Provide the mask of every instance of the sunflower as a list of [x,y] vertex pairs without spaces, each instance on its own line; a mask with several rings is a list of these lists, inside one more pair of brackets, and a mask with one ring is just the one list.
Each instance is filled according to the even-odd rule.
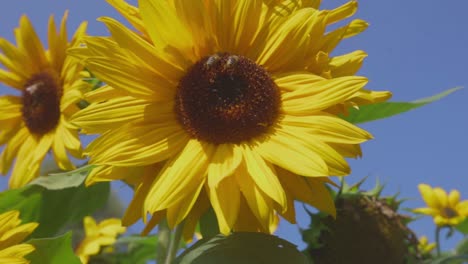
[[24,239],[32,233],[38,225],[37,223],[31,223],[21,224],[21,221],[19,217],[20,213],[16,211],[10,211],[0,214],[0,263],[28,263],[30,262],[23,257],[35,250],[34,246],[29,244],[21,243]]
[[88,216],[83,219],[83,223],[85,231],[85,237],[82,241],[77,247],[75,251],[76,255],[80,258],[81,262],[84,264],[88,263],[90,256],[98,254],[102,246],[109,246],[115,244],[116,238],[119,234],[125,233],[126,228],[122,226],[120,219],[112,218],[103,220],[98,225],[92,217]]
[[67,31],[66,26],[67,14],[66,12],[61,21],[60,31],[57,31],[53,15],[49,20],[49,51],[44,49],[29,19],[25,16],[21,16],[19,28],[15,31],[16,35],[17,47],[0,37],[0,62],[6,69],[0,69],[0,82],[5,84],[17,90],[20,94],[19,96],[10,95],[0,96],[0,144],[5,146],[0,158],[0,170],[1,174],[7,174],[16,158],[9,183],[9,188],[19,188],[38,176],[41,163],[48,151],[52,150],[56,162],[61,169],[67,170],[75,168],[67,155],[67,151],[77,158],[81,157],[81,146],[77,131],[68,127],[68,121],[70,116],[79,110],[76,104],[81,99],[83,90],[87,88],[87,84],[81,80],[80,73],[83,69],[73,57],[66,55],[66,49],[79,43],[76,41],[85,34],[86,23],[81,24],[71,42],[67,42]]
[[431,253],[436,247],[436,243],[430,243],[428,242],[428,238],[425,236],[421,236],[419,239],[418,249],[421,254],[426,255]]
[[421,194],[428,207],[426,208],[420,208],[414,209],[414,212],[432,216],[436,225],[441,226],[455,226],[462,222],[468,215],[468,200],[460,201],[460,193],[456,190],[451,190],[449,194],[448,194],[442,189],[438,187],[432,188],[426,184],[420,184],[418,187]]
[[[153,216],[148,226],[152,226],[165,215],[171,227],[187,219],[196,218],[206,203],[200,202],[205,197],[216,214],[222,233],[226,234],[233,230],[272,232],[278,221],[278,213],[291,221],[295,221],[293,200],[302,200],[330,214],[335,214],[334,205],[325,185],[330,182],[328,176],[344,176],[351,172],[344,158],[361,156],[359,145],[372,137],[369,133],[337,117],[347,107],[389,99],[390,93],[364,90],[367,78],[354,75],[363,59],[362,53],[356,52],[333,59],[326,57],[341,40],[365,30],[366,24],[355,20],[340,28],[325,34],[327,26],[352,15],[357,10],[355,1],[333,10],[318,10],[317,1],[240,1],[202,0],[170,1],[140,0],[138,9],[120,0],[109,0],[138,31],[133,31],[110,17],[99,18],[110,31],[111,37],[84,37],[85,46],[69,51],[80,60],[100,79],[109,85],[85,95],[92,104],[72,117],[72,123],[89,133],[103,134],[87,147],[86,154],[90,156],[90,163],[100,165],[87,177],[87,183],[122,179],[134,183],[136,193],[124,219],[135,221],[149,213]],[[128,168],[139,168],[150,172],[124,174]]]

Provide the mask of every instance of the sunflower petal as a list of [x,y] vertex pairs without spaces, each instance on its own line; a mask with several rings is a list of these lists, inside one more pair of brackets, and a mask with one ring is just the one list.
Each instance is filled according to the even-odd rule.
[[319,111],[343,102],[350,98],[367,84],[367,79],[363,77],[351,76],[349,77],[341,77],[312,83],[309,85],[291,92],[282,94],[283,108],[284,113],[292,115],[308,115],[313,114]]
[[239,213],[240,205],[240,191],[235,176],[229,176],[231,177],[226,177],[217,184],[217,186],[211,187],[209,189],[210,196],[209,197],[212,205],[217,217],[219,225],[220,231],[223,234],[228,235],[231,231],[237,219]]
[[165,209],[174,205],[183,199],[189,193],[195,191],[204,180],[209,160],[214,150],[212,146],[198,141],[198,140],[191,139],[180,153],[180,154],[170,160],[159,174],[158,178],[152,186],[150,191],[146,198],[144,207],[146,212],[153,212]]
[[242,152],[240,148],[236,145],[232,144],[221,144],[217,146],[217,147],[214,155],[208,167],[208,184],[210,188],[215,188],[220,181],[234,173],[237,168],[242,160]]
[[285,193],[274,171],[274,168],[260,156],[260,154],[256,152],[256,150],[248,146],[244,145],[242,149],[244,159],[247,171],[250,176],[258,187],[260,189],[273,200],[277,202],[281,207],[283,211],[287,208],[287,202]]

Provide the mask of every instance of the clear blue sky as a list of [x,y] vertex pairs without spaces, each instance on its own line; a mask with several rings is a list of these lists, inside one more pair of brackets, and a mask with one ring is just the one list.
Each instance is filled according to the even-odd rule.
[[[374,134],[375,139],[363,145],[364,158],[350,161],[353,172],[348,178],[351,183],[369,175],[367,186],[372,186],[377,177],[388,184],[385,193],[390,194],[400,191],[401,197],[410,198],[402,207],[422,207],[423,203],[417,190],[417,184],[424,183],[440,186],[446,189],[458,188],[462,193],[462,198],[468,199],[468,173],[464,168],[468,159],[468,131],[466,106],[468,74],[468,18],[465,13],[468,8],[468,1],[458,0],[448,1],[398,0],[386,1],[362,0],[356,18],[366,19],[370,24],[369,29],[361,35],[344,41],[336,50],[336,54],[361,49],[369,54],[360,73],[370,79],[369,88],[373,89],[392,90],[395,101],[408,101],[435,94],[452,87],[463,86],[467,88],[436,103],[403,115],[362,126]],[[70,29],[74,30],[82,20],[89,20],[89,35],[107,35],[104,26],[95,19],[100,16],[112,16],[124,20],[103,0],[63,0],[59,1],[45,0],[18,0],[9,2],[0,9],[0,36],[12,41],[14,28],[18,25],[19,18],[23,13],[29,16],[42,39],[46,39],[48,16],[53,13],[60,18],[66,9],[70,10],[69,23]],[[297,244],[303,245],[295,227],[282,222],[277,234]],[[414,223],[412,227],[418,235],[427,234],[433,240],[433,230],[432,219],[422,218]],[[329,8],[338,6],[347,1],[339,0],[323,0],[323,7]],[[300,227],[305,227],[309,221],[301,209],[298,213]],[[122,186],[117,184],[117,189],[122,192],[123,199],[127,200],[131,197],[129,192],[124,192]],[[0,85],[0,95],[11,91]],[[453,246],[453,240],[442,247]],[[139,228],[131,228],[136,232]]]

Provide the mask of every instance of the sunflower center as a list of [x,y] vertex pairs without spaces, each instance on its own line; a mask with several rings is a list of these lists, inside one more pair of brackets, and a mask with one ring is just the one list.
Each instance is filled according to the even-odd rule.
[[442,209],[442,213],[444,217],[449,218],[453,218],[458,216],[458,213],[456,211],[449,207],[446,207]]
[[22,115],[25,123],[31,134],[43,135],[54,129],[59,122],[61,112],[60,111],[60,101],[63,92],[57,77],[53,73],[47,72],[42,72],[32,76],[25,84],[22,94]]
[[264,134],[277,120],[280,107],[280,96],[278,88],[266,70],[246,57],[222,53],[203,58],[192,66],[178,84],[175,102],[175,110],[178,120],[188,133],[194,138],[216,144],[231,143],[239,143]]

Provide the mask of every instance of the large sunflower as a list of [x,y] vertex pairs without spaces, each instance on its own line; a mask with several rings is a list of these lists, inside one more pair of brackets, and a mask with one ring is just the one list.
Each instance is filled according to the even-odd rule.
[[83,68],[79,65],[77,60],[67,55],[66,51],[69,47],[79,44],[77,40],[85,34],[86,22],[78,28],[72,41],[68,43],[66,26],[67,14],[65,12],[58,32],[52,15],[49,20],[49,51],[44,49],[29,20],[26,16],[21,16],[19,28],[15,30],[17,47],[0,37],[0,62],[6,69],[0,69],[0,81],[18,91],[20,96],[8,95],[0,97],[0,144],[6,144],[0,158],[0,170],[1,174],[7,174],[15,158],[16,160],[9,183],[10,188],[18,188],[29,182],[38,175],[41,163],[48,151],[52,149],[56,162],[61,169],[71,169],[75,168],[67,155],[67,151],[75,157],[81,157],[81,146],[76,129],[72,129],[67,126],[69,117],[80,109],[75,105],[82,97],[82,92],[88,85],[81,80],[80,72]]
[[153,217],[148,226],[153,226],[165,215],[171,227],[185,219],[190,223],[210,206],[214,209],[222,232],[227,234],[232,230],[256,230],[271,232],[279,214],[294,222],[294,199],[302,200],[334,215],[334,206],[325,186],[330,175],[349,175],[350,169],[344,158],[361,156],[359,144],[371,138],[369,133],[337,117],[337,113],[348,107],[389,99],[391,93],[363,90],[368,79],[352,75],[358,70],[365,55],[359,51],[329,59],[328,55],[341,40],[365,30],[366,24],[359,19],[326,34],[326,26],[350,16],[356,11],[356,1],[333,10],[318,10],[318,1],[190,0],[171,1],[139,0],[139,9],[119,0],[109,0],[139,32],[132,31],[114,19],[107,17],[100,18],[110,31],[111,37],[88,37],[84,39],[87,48],[72,49],[71,53],[82,60],[96,76],[109,85],[87,95],[92,104],[74,116],[72,122],[89,133],[103,134],[86,148],[91,163],[101,165],[88,176],[87,183],[123,179],[136,185],[136,192],[123,223],[132,223],[149,212]]

